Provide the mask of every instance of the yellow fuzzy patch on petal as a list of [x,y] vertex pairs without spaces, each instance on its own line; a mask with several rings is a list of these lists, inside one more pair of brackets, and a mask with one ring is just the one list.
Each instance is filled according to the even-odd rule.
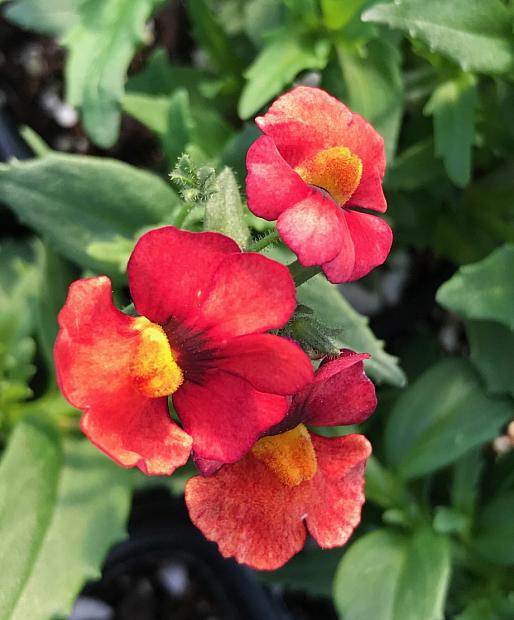
[[290,487],[296,486],[304,481],[312,479],[316,472],[317,468],[316,456],[309,432],[305,425],[301,424],[291,430],[277,435],[264,437],[259,440],[252,450],[252,454],[274,472],[283,483]]
[[138,317],[135,322],[135,328],[139,333],[136,349],[131,365],[131,375],[139,390],[144,394],[150,397],[160,397],[170,395],[176,391],[184,381],[183,373],[175,360],[167,337],[162,327],[149,321],[144,317]]
[[295,170],[306,183],[326,190],[338,204],[343,205],[351,196],[359,185],[362,174],[362,160],[345,147],[339,146],[320,151],[308,160],[302,162]]

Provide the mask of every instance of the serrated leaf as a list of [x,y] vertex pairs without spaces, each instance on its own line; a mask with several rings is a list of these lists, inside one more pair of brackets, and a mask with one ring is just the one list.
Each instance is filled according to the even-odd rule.
[[477,103],[476,81],[473,76],[464,73],[459,78],[447,81],[436,88],[425,108],[425,113],[433,115],[435,146],[435,154],[443,160],[448,176],[457,186],[464,187],[469,183],[472,166],[472,147],[474,139],[474,110]]
[[0,594],[0,617],[4,620],[47,620],[51,617],[67,616],[78,591],[86,580],[97,577],[102,562],[110,546],[125,536],[125,525],[130,504],[130,473],[116,466],[86,441],[68,441],[63,452],[57,432],[31,419],[18,424],[0,466],[0,543],[2,558],[9,566],[9,571],[4,572]]
[[436,298],[440,304],[467,319],[490,320],[498,322],[514,330],[514,281],[512,274],[514,267],[514,245],[507,244],[493,251],[488,257],[479,262],[461,267],[457,273],[439,288]]
[[181,203],[169,185],[154,175],[114,160],[69,155],[52,154],[36,160],[15,163],[0,167],[0,189],[5,204],[13,210],[21,220],[47,239],[54,249],[82,267],[120,279],[119,263],[112,264],[112,256],[106,260],[89,252],[92,245],[100,243],[111,243],[119,237],[131,241],[141,228],[158,224],[170,216]]
[[397,400],[388,418],[385,436],[386,457],[404,479],[414,478],[427,474],[455,461],[469,450],[497,436],[501,427],[513,416],[510,400],[487,395],[471,365],[463,359],[448,359],[438,363],[420,376]]
[[429,0],[395,0],[395,2],[376,4],[363,13],[362,18],[366,22],[384,23],[408,33],[410,37],[424,41],[432,51],[437,51],[460,64],[465,71],[474,71],[497,74],[510,72],[514,67],[514,45],[512,39],[512,21],[507,7],[499,0]]
[[273,36],[244,74],[247,82],[242,92],[238,105],[239,116],[243,119],[248,119],[276,95],[302,71],[308,69],[323,69],[327,62],[330,48],[328,41],[322,40],[311,41],[288,30],[283,30]]
[[298,288],[297,293],[298,302],[314,309],[316,318],[333,328],[341,328],[341,335],[333,340],[341,347],[347,347],[359,352],[367,352],[371,354],[371,359],[365,361],[366,371],[378,382],[385,382],[400,387],[404,386],[406,381],[404,373],[398,365],[397,359],[384,351],[384,345],[383,341],[378,340],[368,326],[368,319],[354,310],[336,288],[319,274]]
[[243,250],[247,245],[250,238],[250,232],[245,220],[243,207],[237,182],[231,169],[226,166],[217,178],[218,191],[210,197],[206,204],[205,213],[204,229],[220,232],[231,237]]
[[401,56],[398,48],[384,39],[375,39],[368,43],[365,57],[360,57],[348,50],[342,45],[336,46],[337,56],[344,76],[348,98],[346,102],[353,111],[364,116],[384,138],[388,160],[392,160],[394,155],[403,111],[403,101],[404,97],[403,86],[400,70]]
[[118,137],[121,114],[121,106],[127,69],[137,47],[144,39],[145,24],[158,0],[90,0],[80,7],[80,20],[68,30],[62,40],[62,44],[68,49],[68,57],[65,69],[66,81],[66,97],[70,104],[81,110],[84,126],[88,134],[97,145],[106,148],[112,146]]
[[[443,537],[435,534],[427,528],[416,531],[411,537],[404,536],[387,529],[377,530],[358,539],[345,554],[338,568],[334,583],[334,594],[335,604],[341,618],[345,620],[442,620],[451,567],[448,541]],[[371,583],[373,592],[369,595]]]

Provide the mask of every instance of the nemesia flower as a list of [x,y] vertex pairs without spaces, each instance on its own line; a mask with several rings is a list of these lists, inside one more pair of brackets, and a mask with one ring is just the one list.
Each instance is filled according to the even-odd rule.
[[296,253],[301,264],[305,266],[321,265],[328,280],[337,283],[358,279],[386,260],[392,243],[392,230],[383,219],[354,209],[362,208],[384,213],[387,207],[382,188],[382,180],[385,170],[385,157],[383,139],[367,121],[321,89],[300,86],[279,97],[264,116],[255,119],[263,134],[250,148],[247,155],[247,194],[249,210],[266,220],[277,220],[277,229],[283,241]]
[[287,417],[258,442],[239,462],[222,466],[217,472],[208,477],[197,476],[187,481],[185,496],[191,519],[207,538],[216,542],[222,554],[258,569],[277,569],[303,548],[307,529],[322,548],[344,545],[359,522],[364,498],[364,470],[372,448],[364,436],[355,434],[334,438],[326,438],[308,430],[306,425],[327,426],[359,423],[369,417],[376,407],[375,387],[363,372],[363,360],[370,356],[345,350],[340,357],[322,364],[312,382],[294,396]]
[[[139,317],[127,316],[113,306],[110,280],[104,276],[80,280],[71,285],[66,303],[59,316],[60,329],[55,348],[55,360],[59,387],[71,404],[84,411],[80,426],[89,439],[121,465],[138,467],[148,474],[168,474],[187,460],[192,446],[199,458],[229,462],[238,460],[254,443],[261,434],[285,418],[290,396],[312,379],[312,367],[309,359],[294,342],[263,332],[283,326],[295,309],[295,289],[291,276],[285,267],[259,254],[242,252],[233,240],[218,233],[196,233],[165,227],[147,233],[139,239],[129,261],[128,276],[131,293]],[[172,421],[168,407],[170,395],[184,430]]]

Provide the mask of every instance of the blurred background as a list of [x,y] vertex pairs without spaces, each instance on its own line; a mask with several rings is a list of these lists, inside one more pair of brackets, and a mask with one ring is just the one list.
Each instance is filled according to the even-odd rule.
[[[202,619],[507,620],[514,618],[514,406],[514,67],[513,2],[498,0],[183,0],[0,0],[0,293],[0,555],[9,569],[0,579],[0,618],[98,620]],[[361,429],[373,442],[374,454],[367,471],[367,502],[361,525],[346,548],[323,552],[312,542],[282,570],[262,574],[223,560],[188,521],[181,497],[185,481],[195,470],[187,465],[169,480],[151,480],[138,473],[119,470],[80,437],[77,413],[62,400],[56,388],[52,358],[57,316],[70,282],[79,276],[105,272],[114,280],[119,306],[129,304],[124,266],[137,237],[146,229],[171,222],[182,201],[166,178],[183,152],[198,166],[231,167],[240,191],[234,190],[245,224],[256,239],[274,225],[252,216],[244,206],[245,152],[259,134],[252,120],[278,95],[299,83],[322,87],[371,121],[385,139],[388,166],[384,183],[395,240],[388,263],[360,281],[334,288],[318,277],[299,288],[299,301],[310,306],[326,326],[339,329],[339,344],[373,354],[367,371],[378,386],[379,408]],[[203,212],[196,210],[187,223],[192,230],[202,229]]]

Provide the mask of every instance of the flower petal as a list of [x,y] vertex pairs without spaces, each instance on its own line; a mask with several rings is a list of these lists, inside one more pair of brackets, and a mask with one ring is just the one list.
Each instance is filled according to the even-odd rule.
[[324,149],[338,146],[347,147],[362,160],[362,179],[357,189],[349,200],[348,204],[384,212],[387,207],[381,186],[386,164],[383,139],[373,126],[358,114],[352,112],[342,103],[321,89],[304,86],[299,86],[278,98],[263,117],[257,117],[256,122],[264,134],[272,138],[284,159],[294,168]]
[[363,360],[369,358],[368,354],[358,354],[348,350],[343,350],[339,358],[327,360],[320,366],[315,375],[314,381],[308,385],[294,397],[292,409],[301,409],[301,418],[305,423],[317,426],[326,426],[359,424],[369,417],[375,409],[377,402],[374,385],[364,373]]
[[269,334],[255,334],[233,338],[222,347],[216,357],[216,367],[232,373],[248,381],[256,389],[263,392],[270,392],[275,394],[290,395],[298,391],[313,379],[312,365],[308,357],[296,343],[281,337]]
[[344,213],[342,209],[338,209],[338,216],[342,238],[342,244],[341,249],[337,255],[330,261],[323,264],[322,269],[329,281],[333,283],[341,283],[349,280],[354,270],[355,260],[355,250],[354,243]]
[[348,146],[343,140],[346,130],[352,119],[352,112],[339,101],[321,89],[304,86],[300,86],[295,88],[276,99],[264,116],[256,118],[256,123],[266,136],[271,136],[283,158],[294,168],[305,160],[310,159],[316,152],[335,146]]
[[130,365],[139,342],[139,332],[134,328],[135,318],[124,315],[112,305],[112,291],[109,279],[105,276],[76,281],[71,285],[66,303],[59,316],[60,330],[55,347],[54,355],[59,386],[63,394],[72,405],[85,411],[80,426],[89,439],[121,465],[128,467],[136,465],[147,474],[171,474],[175,468],[186,463],[191,447],[191,438],[170,420],[166,398],[149,399],[135,388],[130,372]]
[[210,285],[215,272],[223,258],[232,253],[240,253],[240,249],[232,239],[221,234],[212,232],[204,232],[194,233],[169,226],[150,231],[142,236],[137,243],[128,264],[128,275],[130,288],[135,307],[138,312],[156,323],[163,324],[171,317],[186,322],[190,322],[200,304],[202,296]]
[[351,281],[359,279],[376,267],[384,263],[388,256],[390,251],[393,239],[393,234],[391,229],[387,222],[382,218],[367,214],[349,210],[345,211],[345,217],[355,249],[355,263],[349,279]]
[[314,191],[311,195],[283,212],[277,220],[277,229],[284,243],[297,254],[299,261],[305,266],[320,265],[333,259],[340,252],[343,241],[343,232],[337,212],[338,208],[334,202],[323,196],[320,192]]
[[81,429],[92,442],[119,464],[125,467],[137,466],[147,475],[171,475],[176,468],[186,463],[191,452],[192,438],[171,420],[168,409],[167,398],[145,398],[135,391],[126,390],[113,395],[108,399],[102,399],[94,402],[83,415],[81,421]]
[[293,314],[296,304],[296,293],[293,280],[287,268],[275,261],[256,253],[231,254],[223,260],[214,276],[211,288],[207,291],[200,311],[201,315],[199,322],[212,338],[221,340],[231,337],[265,331],[283,326]]
[[248,207],[255,215],[270,220],[275,220],[284,210],[307,197],[313,191],[309,187],[291,167],[287,164],[278,151],[272,139],[262,135],[251,145],[246,158],[248,173],[246,180],[246,187]]
[[257,391],[248,382],[241,378],[221,370],[209,370],[204,376],[201,385],[186,381],[173,396],[173,403],[186,432],[193,437],[193,449],[199,458],[227,463],[237,461],[250,449],[260,435],[283,418],[286,414],[288,406],[288,398]]
[[217,543],[223,557],[234,557],[237,561],[261,570],[273,570],[283,565],[304,546],[306,531],[302,521],[303,505],[295,502],[296,490],[281,483],[278,477],[265,465],[250,454],[237,463],[225,466],[210,478],[195,477],[189,480],[185,489],[185,499],[191,519],[207,538]]
[[362,506],[365,502],[364,489],[364,475],[366,462],[371,453],[371,446],[363,435],[351,435],[335,438],[322,437],[312,433],[311,438],[316,452],[318,467],[317,475],[308,483],[310,487],[306,504],[306,523],[309,531],[321,547],[329,548],[345,544],[355,528],[360,523]]

